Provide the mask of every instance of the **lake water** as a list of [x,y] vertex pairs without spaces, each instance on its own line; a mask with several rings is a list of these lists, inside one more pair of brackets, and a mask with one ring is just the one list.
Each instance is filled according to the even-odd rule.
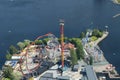
[[115,66],[118,72],[120,73],[120,34],[120,17],[113,18],[113,16],[120,13],[120,5],[118,5],[114,4],[111,0],[0,0],[0,66],[2,66],[5,60],[5,57],[6,51],[11,44],[15,45],[18,41],[22,41],[25,39],[29,39],[34,40],[37,36],[45,34],[51,32],[54,34],[58,37],[60,36],[59,25],[59,19],[63,18],[65,21],[65,36],[72,37],[78,37],[81,32],[84,31],[89,28],[96,28],[105,29],[106,24],[109,28],[108,29],[110,33],[109,35],[105,40],[100,43],[101,48],[104,52],[106,59]]

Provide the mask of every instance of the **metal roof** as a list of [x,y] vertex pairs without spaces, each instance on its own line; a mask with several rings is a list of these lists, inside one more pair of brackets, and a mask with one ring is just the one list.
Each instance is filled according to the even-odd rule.
[[89,65],[85,67],[86,69],[86,73],[88,80],[98,80],[96,75],[94,71],[92,66]]

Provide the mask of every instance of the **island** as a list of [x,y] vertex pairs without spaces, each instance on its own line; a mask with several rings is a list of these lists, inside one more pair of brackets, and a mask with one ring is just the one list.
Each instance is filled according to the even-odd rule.
[[61,37],[59,38],[57,38],[54,34],[50,33],[44,34],[46,35],[38,36],[34,41],[28,40],[29,39],[17,43],[17,47],[16,47],[12,45],[10,46],[8,52],[7,50],[6,59],[7,59],[1,71],[0,72],[0,79],[3,80],[104,80],[102,79],[106,80],[106,74],[109,75],[109,78],[120,78],[120,77],[116,70],[115,71],[115,67],[106,60],[103,52],[98,45],[99,43],[100,42],[107,37],[109,33],[107,30],[93,29],[89,29],[84,32],[81,32],[80,36],[75,38],[75,37],[70,38],[66,37],[64,37],[64,22],[61,22],[60,24],[61,30],[60,28],[61,34],[60,32]]

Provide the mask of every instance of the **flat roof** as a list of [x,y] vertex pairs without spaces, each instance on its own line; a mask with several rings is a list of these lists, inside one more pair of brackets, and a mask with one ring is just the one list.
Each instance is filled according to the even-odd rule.
[[57,79],[60,80],[69,80],[71,78],[68,76],[58,76]]
[[53,78],[53,73],[46,73],[41,77],[48,78]]
[[88,80],[98,80],[96,75],[94,71],[92,66],[89,65],[85,67],[86,69],[86,73]]
[[9,66],[13,67],[11,68],[15,68],[15,67],[18,61],[16,60],[8,60],[10,61],[6,61],[4,65]]
[[46,78],[42,77],[38,80],[58,80],[54,78]]

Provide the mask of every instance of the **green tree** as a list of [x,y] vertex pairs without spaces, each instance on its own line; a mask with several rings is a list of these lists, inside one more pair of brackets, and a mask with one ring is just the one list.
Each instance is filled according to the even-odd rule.
[[103,33],[101,30],[95,29],[94,29],[92,33],[92,36],[96,36],[97,38],[102,37]]
[[42,40],[35,40],[35,44],[38,45],[42,44],[43,43]]
[[85,54],[83,50],[83,47],[81,43],[80,42],[77,46],[76,52],[77,54],[77,58],[80,59],[84,59]]
[[72,38],[68,40],[70,41],[70,42],[74,44],[77,49],[76,48],[77,59],[81,59],[79,58],[84,59],[84,54],[82,42],[80,39],[81,38]]
[[2,80],[11,80],[8,78],[2,78]]
[[80,35],[80,37],[81,39],[85,37],[85,33],[83,31]]
[[91,66],[93,63],[93,58],[94,57],[90,56],[90,62],[89,62]]
[[77,58],[76,53],[74,49],[70,49],[70,53],[72,65],[73,67],[76,63],[77,65]]
[[6,59],[9,60],[10,60],[12,56],[7,50]]
[[12,56],[12,54],[16,54],[18,51],[16,47],[12,45],[9,47],[9,52]]
[[20,72],[14,72],[12,73],[13,77],[13,80],[20,80],[22,76]]
[[11,80],[15,79],[14,78],[13,73],[12,75],[13,71],[12,67],[9,66],[5,68],[4,67],[3,74],[5,78],[9,78]]
[[32,42],[30,40],[26,39],[25,38],[24,43],[25,47],[26,47]]
[[22,42],[18,42],[17,45],[20,49],[21,50],[23,50],[25,48],[25,44]]
[[47,43],[50,39],[49,38],[45,38],[44,40],[43,38],[43,42],[46,46],[47,44]]
[[91,41],[96,41],[97,39],[97,37],[96,36],[92,36],[91,39]]

